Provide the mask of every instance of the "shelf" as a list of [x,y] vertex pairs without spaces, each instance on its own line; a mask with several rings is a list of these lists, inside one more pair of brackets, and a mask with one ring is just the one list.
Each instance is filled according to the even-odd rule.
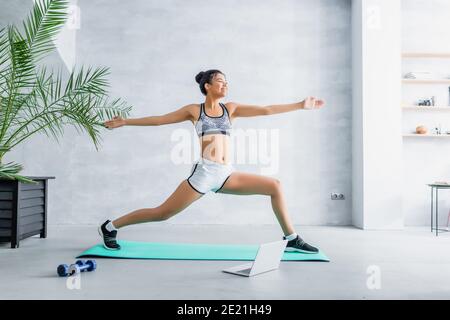
[[450,107],[438,106],[404,106],[401,108],[405,110],[424,111],[450,111]]
[[441,53],[423,52],[404,52],[402,55],[403,58],[450,58],[450,53]]
[[[402,58],[429,58],[446,59],[450,59],[450,52],[402,52]],[[402,78],[402,84],[443,84],[450,85],[450,79],[408,79]],[[402,110],[421,111],[450,111],[450,107],[446,106],[424,106],[402,105]],[[424,139],[428,138],[443,139],[450,139],[450,134],[445,133],[440,135],[434,134],[418,134],[416,133],[402,134],[403,138],[419,138]]]
[[450,134],[444,134],[440,135],[432,134],[403,134],[403,137],[409,137],[426,138],[442,138],[440,139],[446,138],[450,138]]
[[435,79],[431,80],[413,79],[402,79],[402,82],[406,84],[450,84],[450,79]]

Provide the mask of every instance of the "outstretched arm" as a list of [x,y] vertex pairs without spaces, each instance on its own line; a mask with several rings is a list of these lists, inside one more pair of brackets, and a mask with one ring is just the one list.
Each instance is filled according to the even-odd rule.
[[233,118],[242,117],[249,117],[265,115],[270,115],[287,112],[303,109],[318,109],[324,105],[324,101],[313,97],[307,97],[306,99],[300,102],[291,104],[274,105],[264,106],[266,107],[251,105],[245,105],[237,103],[230,102],[226,105],[231,107],[232,113]]
[[105,127],[110,128],[115,128],[120,127],[125,125],[140,126],[156,126],[180,122],[193,119],[193,109],[196,105],[187,105],[177,110],[164,115],[156,116],[150,116],[141,118],[129,119],[123,119],[120,117],[115,117],[111,120],[109,120],[104,123]]
[[269,115],[293,111],[301,109],[319,109],[325,104],[323,100],[318,99],[314,97],[307,97],[306,99],[298,103],[279,105],[271,105],[267,107],[269,109],[268,113]]

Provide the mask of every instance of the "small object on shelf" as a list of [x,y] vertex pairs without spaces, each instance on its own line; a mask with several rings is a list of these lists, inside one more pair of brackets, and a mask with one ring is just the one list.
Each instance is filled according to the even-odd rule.
[[435,106],[435,96],[430,97],[432,98],[426,99],[419,99],[417,105],[420,106]]
[[435,134],[437,135],[441,135],[441,126],[440,123],[438,127],[435,127]]
[[426,127],[421,125],[420,127],[419,125],[416,129],[416,133],[419,134],[425,134],[427,133],[427,129]]
[[404,75],[404,79],[414,79],[427,80],[431,80],[435,77],[434,76],[433,74],[429,72],[417,71],[409,72]]

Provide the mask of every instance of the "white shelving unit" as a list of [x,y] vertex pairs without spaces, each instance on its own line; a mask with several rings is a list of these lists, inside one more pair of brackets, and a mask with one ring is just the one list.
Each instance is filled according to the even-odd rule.
[[402,55],[403,58],[441,58],[445,59],[446,58],[450,58],[450,53],[444,53],[446,52],[441,53],[431,52],[404,52]]
[[402,109],[404,110],[423,111],[450,111],[450,107],[438,106],[403,106]]
[[450,79],[402,79],[402,82],[406,84],[450,84]]
[[448,139],[450,138],[450,134],[443,134],[439,135],[433,134],[403,134],[403,137],[407,137],[422,138],[438,138],[443,139],[447,138]]
[[[450,59],[450,53],[446,52],[405,52],[401,54],[403,59]],[[450,107],[442,106],[413,106],[403,105],[402,108],[403,111],[409,111],[420,112],[424,111],[441,112],[450,112]],[[450,84],[450,79],[402,79],[402,83],[406,85],[425,84]],[[445,133],[440,135],[434,134],[421,134],[409,133],[403,134],[403,138],[436,139],[450,139],[450,134],[446,134]]]

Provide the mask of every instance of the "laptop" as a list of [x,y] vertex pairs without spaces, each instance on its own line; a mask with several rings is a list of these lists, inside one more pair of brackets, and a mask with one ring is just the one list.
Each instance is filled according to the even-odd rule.
[[249,277],[266,272],[273,270],[278,269],[279,265],[288,241],[286,240],[281,240],[279,241],[273,242],[260,245],[255,259],[252,263],[243,264],[238,266],[233,267],[228,269],[222,270],[223,272],[243,276]]

